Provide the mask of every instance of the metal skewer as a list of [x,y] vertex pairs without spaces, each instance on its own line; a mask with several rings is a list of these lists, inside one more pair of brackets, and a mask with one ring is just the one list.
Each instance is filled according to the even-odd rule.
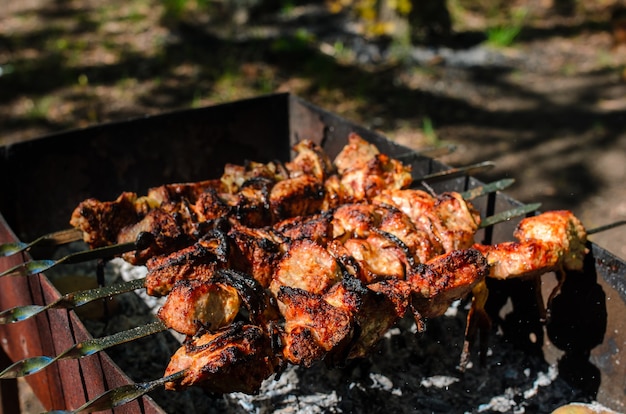
[[434,173],[428,174],[413,180],[414,183],[424,181],[436,181],[454,178],[466,175],[470,175],[474,173],[485,171],[495,167],[495,163],[491,161],[486,161],[478,163],[456,168],[452,168]]
[[104,337],[91,339],[76,344],[57,356],[55,357],[43,356],[39,356],[23,359],[16,362],[0,372],[0,379],[11,379],[31,375],[40,371],[59,360],[83,358],[111,347],[125,343],[160,332],[164,331],[168,328],[160,320],[152,323]]
[[[136,242],[132,242],[102,247],[94,249],[70,254],[57,260],[35,260],[20,264],[13,267],[0,273],[0,278],[19,271],[21,276],[29,276],[44,272],[62,263],[66,264],[83,262],[96,259],[114,256],[137,249],[142,242],[142,234],[140,234]],[[504,189],[512,185],[516,181],[513,179],[503,179],[460,193],[462,198],[469,201],[483,195]]]
[[22,276],[28,276],[44,272],[60,264],[65,263],[67,264],[83,262],[104,257],[111,257],[137,249],[137,242],[130,242],[116,245],[102,247],[85,251],[73,253],[56,260],[37,260],[31,261],[17,265],[1,273],[0,278],[23,269]]
[[0,245],[0,257],[5,257],[13,255],[29,249],[34,246],[42,244],[57,245],[69,243],[75,241],[82,240],[83,234],[81,230],[71,228],[44,235],[36,239],[29,243],[21,242],[13,242]]
[[519,217],[535,211],[539,209],[542,203],[532,203],[498,213],[492,216],[487,217],[481,221],[479,228],[483,228],[491,226],[495,224],[507,221],[513,218]]
[[436,146],[420,149],[418,152],[411,150],[401,154],[396,154],[393,158],[397,160],[405,163],[415,159],[424,157],[429,158],[436,158],[444,155],[448,155],[454,153],[458,147],[454,144],[447,144],[445,145]]
[[[140,278],[112,286],[97,288],[78,292],[70,293],[47,305],[29,305],[19,306],[0,312],[0,325],[23,321],[49,309],[56,308],[61,308],[72,309],[83,305],[94,300],[113,296],[144,287],[145,278]],[[480,229],[504,221],[527,214],[536,210],[540,207],[540,203],[534,203],[502,212],[493,216],[488,217],[481,221]]]
[[621,220],[616,222],[601,226],[595,228],[587,231],[587,235],[590,235],[608,230],[624,225],[626,225],[626,220]]
[[28,319],[40,313],[52,308],[73,309],[95,300],[114,296],[144,287],[145,278],[141,278],[109,286],[69,293],[46,305],[31,305],[19,306],[0,312],[0,324],[6,324],[18,322]]
[[125,385],[109,390],[92,400],[87,402],[75,410],[56,410],[48,412],[48,414],[75,414],[83,412],[93,412],[109,410],[132,401],[148,393],[170,381],[174,381],[181,378],[185,375],[186,370],[182,370],[169,376],[146,382]]
[[498,191],[500,191],[509,187],[514,184],[515,180],[511,178],[509,179],[502,179],[491,183],[476,187],[472,189],[459,193],[464,200],[469,201],[473,200],[481,196]]

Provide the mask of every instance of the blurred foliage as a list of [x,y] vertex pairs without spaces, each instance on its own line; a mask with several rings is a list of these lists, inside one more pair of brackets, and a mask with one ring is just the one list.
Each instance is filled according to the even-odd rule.
[[528,9],[524,7],[516,8],[507,13],[508,15],[504,22],[491,26],[487,28],[487,43],[496,47],[506,47],[511,46],[519,35],[526,21],[528,14]]
[[363,34],[367,36],[387,36],[396,34],[399,30],[398,23],[399,18],[408,16],[412,9],[413,5],[411,0],[327,0],[327,4],[331,12],[336,13],[347,11],[352,13],[363,22],[364,27]]

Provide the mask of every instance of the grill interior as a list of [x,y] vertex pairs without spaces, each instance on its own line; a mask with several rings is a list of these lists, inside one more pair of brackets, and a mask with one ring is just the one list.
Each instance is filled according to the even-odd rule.
[[[115,410],[119,412],[164,412],[197,411],[234,412],[305,409],[311,412],[381,410],[440,412],[499,412],[501,407],[548,411],[567,402],[596,400],[614,409],[623,411],[626,388],[626,363],[620,346],[626,342],[626,323],[619,317],[626,313],[626,263],[592,243],[584,275],[571,275],[554,305],[552,323],[545,328],[539,324],[532,283],[520,281],[490,282],[490,309],[498,330],[491,335],[487,366],[480,368],[477,357],[463,377],[455,369],[462,343],[466,308],[463,302],[447,316],[429,321],[426,333],[416,337],[409,321],[402,321],[398,330],[393,330],[368,360],[355,362],[342,369],[328,370],[322,366],[290,369],[253,397],[240,395],[206,396],[197,390],[178,393],[159,391]],[[45,233],[66,228],[72,210],[83,198],[113,199],[123,190],[145,193],[148,188],[171,182],[195,181],[220,175],[224,164],[289,158],[291,144],[306,138],[320,143],[331,157],[337,154],[352,131],[375,143],[382,152],[411,164],[416,177],[448,168],[443,164],[395,144],[374,133],[287,93],[67,132],[0,149],[3,159],[0,168],[3,195],[0,199],[0,243],[16,240],[31,240]],[[62,361],[27,379],[46,408],[77,407],[107,389],[135,381],[149,380],[159,376],[178,342],[170,334],[160,334],[83,359]],[[3,349],[11,362],[35,355],[56,355],[85,338],[94,335],[116,332],[150,319],[143,302],[134,297],[107,306],[105,323],[83,320],[73,311],[55,310],[21,323],[0,326]],[[56,288],[44,274],[32,278],[8,277],[0,279],[0,310],[29,303],[47,304],[60,296]],[[504,194],[493,194],[473,201],[484,217],[520,204]],[[509,240],[517,221],[513,220],[478,233],[475,240],[488,243]],[[434,191],[461,191],[482,184],[470,176],[433,183]],[[0,258],[0,271],[9,268],[27,257]],[[31,251],[34,258],[48,258],[51,252],[38,249]],[[544,298],[550,290],[552,278],[545,276]],[[73,272],[88,273],[93,271],[79,268]]]

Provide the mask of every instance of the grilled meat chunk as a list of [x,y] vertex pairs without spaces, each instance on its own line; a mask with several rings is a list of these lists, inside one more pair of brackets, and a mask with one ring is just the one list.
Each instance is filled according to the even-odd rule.
[[165,303],[158,313],[158,317],[164,322],[167,327],[189,336],[195,335],[199,330],[204,329],[213,331],[228,325],[233,322],[239,311],[241,301],[236,289],[224,283],[204,282],[195,278],[195,280],[181,280],[176,283],[169,294]]
[[209,392],[216,393],[242,392],[251,394],[257,392],[263,381],[276,372],[280,364],[279,360],[275,355],[272,348],[270,339],[260,327],[241,323],[234,323],[222,329],[192,338],[181,346],[171,359],[165,371],[166,376],[185,370],[185,375],[181,379],[166,383],[166,389],[173,390],[181,390],[193,385],[197,385]]
[[586,246],[587,238],[586,230],[580,220],[570,211],[562,210],[545,212],[536,216],[523,219],[518,225],[514,233],[515,237],[522,242],[528,240],[540,240],[546,242],[552,242],[558,244],[561,252],[561,260],[565,268],[569,270],[582,270],[584,257],[589,252]]
[[167,255],[153,257],[145,263],[148,270],[145,283],[147,294],[154,296],[162,296],[167,295],[179,280],[193,280],[208,281],[212,279],[217,270],[224,267],[228,260],[229,249],[224,240],[207,237],[192,245]]
[[336,308],[341,309],[348,313],[351,318],[354,332],[350,343],[344,351],[340,349],[332,352],[326,358],[333,364],[341,364],[350,359],[365,357],[372,348],[383,336],[405,313],[408,306],[408,299],[410,295],[410,289],[406,283],[394,279],[390,279],[366,286],[356,278],[347,277],[332,287],[324,296],[324,300]]
[[141,233],[151,233],[150,241],[145,248],[126,253],[122,256],[127,262],[137,265],[142,265],[150,258],[158,255],[167,254],[189,245],[193,240],[185,231],[182,225],[177,219],[180,216],[176,214],[171,214],[162,209],[155,209],[148,212],[142,219],[135,223],[120,229],[117,236],[117,243],[135,242]]
[[323,186],[322,182],[310,175],[302,175],[295,178],[286,179],[275,184],[271,190],[269,197],[269,201],[273,222],[292,217],[309,215],[319,212],[324,198]]
[[474,235],[480,224],[480,215],[469,203],[462,199],[461,194],[452,192],[444,193],[435,198],[420,190],[399,190],[385,191],[374,197],[373,202],[394,206],[406,214],[414,224],[416,228],[427,234],[434,250],[440,254],[454,250],[469,248],[474,242]]
[[352,200],[357,201],[371,198],[385,189],[398,189],[405,188],[411,184],[412,180],[410,167],[404,165],[400,162],[380,153],[374,145],[368,143],[356,134],[352,133],[349,137],[348,145],[341,151],[334,161],[340,178],[344,201]]
[[73,212],[69,223],[74,227],[80,229],[83,233],[83,240],[92,248],[96,248],[116,243],[119,231],[123,228],[137,222],[150,208],[149,203],[144,199],[138,199],[136,193],[124,192],[115,201],[105,202],[101,202],[93,198],[85,200],[79,204]]
[[354,259],[358,264],[359,268],[358,277],[365,283],[372,283],[379,279],[392,277],[400,279],[404,279],[411,261],[407,251],[394,242],[385,237],[375,234],[373,234],[365,239],[358,239],[354,238],[346,240],[343,244],[343,252],[342,256],[348,256]]
[[557,269],[562,260],[562,250],[558,244],[551,242],[545,242],[538,240],[526,240],[522,242],[505,242],[494,245],[475,245],[474,248],[482,252],[487,259],[490,266],[489,277],[497,279],[520,278],[531,278]]
[[516,228],[514,235],[519,241],[504,242],[493,245],[475,245],[474,247],[485,255],[491,267],[489,276],[497,279],[520,278],[532,278],[550,271],[558,270],[561,266],[569,270],[582,270],[584,257],[588,251],[586,244],[586,232],[581,222],[570,211],[551,211],[523,219]]
[[322,294],[342,278],[341,270],[338,264],[325,247],[305,238],[291,243],[288,250],[278,264],[270,286],[272,293],[277,296],[281,286],[286,286],[301,289],[314,294]]
[[304,140],[297,143],[293,149],[297,154],[293,160],[284,165],[289,172],[289,176],[293,178],[303,176],[310,176],[315,178],[318,182],[322,182],[328,178],[333,172],[334,168],[330,159],[320,146],[308,140]]
[[429,318],[442,315],[449,307],[453,301],[464,297],[471,292],[472,288],[484,279],[488,275],[489,266],[486,258],[477,249],[467,249],[463,250],[456,250],[434,258],[430,260],[424,265],[418,265],[418,271],[410,275],[408,280],[413,293],[413,307],[424,317]]
[[168,184],[157,187],[151,188],[148,190],[147,197],[154,202],[157,206],[162,204],[171,203],[175,204],[185,200],[189,201],[191,203],[195,203],[202,194],[209,190],[212,190],[221,192],[225,191],[220,180],[218,179],[187,183],[180,183]]
[[228,233],[228,237],[232,244],[231,258],[229,261],[231,268],[239,270],[249,274],[263,287],[268,287],[271,281],[278,262],[282,257],[286,247],[286,241],[281,235],[270,228],[254,229],[237,224],[234,224]]
[[349,314],[340,308],[332,306],[320,295],[300,289],[287,286],[281,286],[276,296],[278,300],[278,307],[285,320],[284,333],[281,338],[283,346],[283,357],[291,363],[308,367],[315,362],[325,357],[328,352],[332,351],[337,352],[342,347],[347,345],[352,334],[351,320]]
[[273,228],[284,237],[288,240],[308,239],[325,246],[330,241],[332,236],[331,231],[332,212],[325,212],[323,213],[305,216],[298,216],[283,220],[275,224]]

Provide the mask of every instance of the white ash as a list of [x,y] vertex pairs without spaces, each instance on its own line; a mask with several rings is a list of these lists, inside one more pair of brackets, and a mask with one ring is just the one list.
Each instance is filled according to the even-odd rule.
[[[138,279],[145,278],[148,272],[146,266],[136,266],[132,265],[120,258],[115,258],[110,261],[109,266],[111,266],[111,271],[117,273],[125,281],[137,280]],[[148,295],[144,289],[138,289],[134,291],[146,304],[153,314],[156,314],[161,306],[165,303],[166,298],[164,297],[159,298]]]
[[455,383],[459,381],[459,378],[443,375],[437,375],[421,379],[420,385],[428,388],[432,387],[441,388],[446,388]]

